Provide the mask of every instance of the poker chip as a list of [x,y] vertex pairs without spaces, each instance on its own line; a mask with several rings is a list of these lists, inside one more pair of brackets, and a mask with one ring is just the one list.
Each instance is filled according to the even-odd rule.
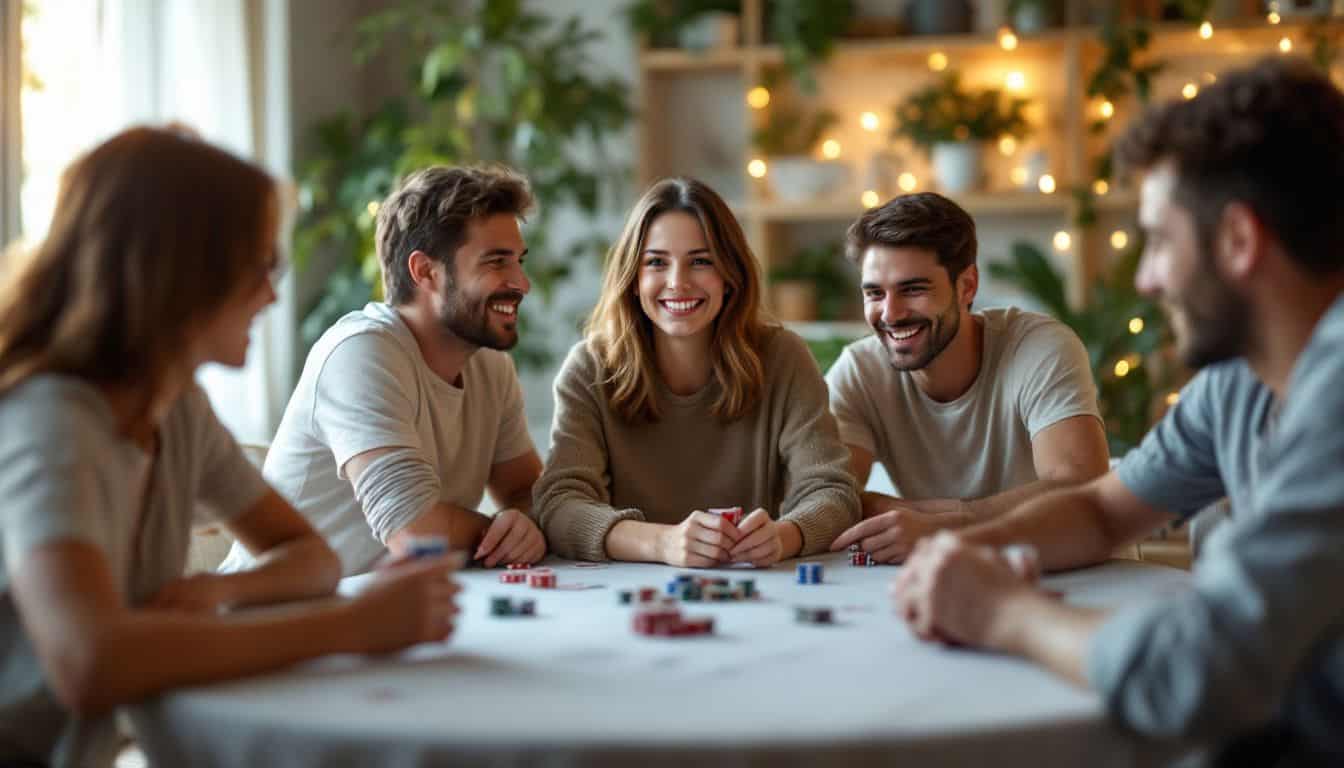
[[710,514],[720,516],[736,526],[740,524],[744,516],[743,508],[739,506],[734,507],[716,508],[712,508],[705,510]]
[[827,607],[801,606],[795,606],[795,618],[798,623],[819,624],[833,624],[833,612],[831,608]]
[[821,562],[815,561],[807,561],[798,564],[796,570],[798,584],[821,584],[823,581],[823,567]]
[[533,567],[531,563],[510,563],[506,566],[508,570],[527,570]]
[[501,583],[514,584],[519,584],[526,583],[527,579],[527,575],[519,572],[506,572],[499,574],[499,580]]
[[555,588],[557,584],[556,574],[547,568],[530,572],[527,576],[529,585],[534,588]]
[[409,538],[406,547],[407,554],[412,558],[424,558],[441,556],[448,553],[448,544],[446,538],[439,536],[415,536]]
[[490,602],[492,616],[499,617],[532,617],[536,615],[536,601],[532,599],[521,599],[517,600],[506,596],[493,596]]
[[877,564],[871,554],[863,551],[855,551],[850,554],[850,564],[853,566],[872,566]]

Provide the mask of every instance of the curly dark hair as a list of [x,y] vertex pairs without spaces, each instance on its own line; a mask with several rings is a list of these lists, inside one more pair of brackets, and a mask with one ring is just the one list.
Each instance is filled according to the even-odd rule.
[[517,172],[502,166],[478,167],[433,166],[409,174],[378,209],[375,236],[376,250],[381,264],[387,300],[394,305],[406,304],[413,298],[413,284],[409,273],[408,258],[413,251],[420,250],[449,268],[450,277],[456,251],[466,240],[470,222],[501,213],[512,214],[520,218],[532,207],[533,199],[527,180]]
[[1153,108],[1130,126],[1117,144],[1115,158],[1123,172],[1142,171],[1169,160],[1174,163],[1177,179],[1173,199],[1192,213],[1202,247],[1211,249],[1225,205],[1236,200],[1248,206],[1275,235],[1293,260],[1312,274],[1330,274],[1344,268],[1344,94],[1322,73],[1301,59],[1276,57],[1219,76],[1218,81],[1191,100],[1177,100]]
[[873,245],[893,247],[923,247],[935,252],[940,265],[944,267],[952,280],[976,261],[978,246],[974,221],[968,213],[953,201],[936,193],[926,192],[899,196],[878,207],[868,210],[847,229],[845,258],[861,266],[864,252]]

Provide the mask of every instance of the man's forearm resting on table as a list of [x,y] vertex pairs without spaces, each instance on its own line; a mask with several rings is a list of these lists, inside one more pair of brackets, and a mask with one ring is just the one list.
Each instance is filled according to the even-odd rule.
[[341,574],[341,563],[330,548],[318,535],[314,534],[281,544],[259,555],[253,568],[239,572],[217,575],[226,598],[223,603],[235,607],[242,607],[323,596],[333,593]]
[[480,543],[491,523],[491,519],[479,512],[440,500],[387,539],[389,548],[398,554],[408,538],[415,536],[436,535],[447,538],[450,548],[473,552]]
[[1067,605],[1037,590],[1025,590],[1004,598],[996,608],[995,617],[988,629],[984,644],[991,649],[1027,658],[1080,686],[1087,687],[1086,669],[1087,657],[1094,635],[1107,616],[1101,611]]

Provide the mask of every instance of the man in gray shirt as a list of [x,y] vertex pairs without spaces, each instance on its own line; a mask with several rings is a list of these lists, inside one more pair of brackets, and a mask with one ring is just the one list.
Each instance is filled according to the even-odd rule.
[[[1121,164],[1144,171],[1139,218],[1148,239],[1137,281],[1141,291],[1162,298],[1171,314],[1181,355],[1191,367],[1205,367],[1185,389],[1178,404],[1116,471],[1081,488],[1043,496],[993,523],[921,542],[892,589],[898,609],[919,635],[1020,654],[1098,692],[1119,724],[1155,738],[1186,739],[1209,745],[1216,760],[1251,765],[1341,765],[1344,757],[1344,604],[1337,592],[1344,580],[1344,336],[1344,96],[1325,76],[1300,61],[1277,59],[1224,75],[1195,99],[1167,104],[1131,128],[1118,148]],[[1102,561],[1114,547],[1226,494],[1233,518],[1209,540],[1195,568],[1192,592],[1111,613],[1066,606],[1017,576],[995,547],[1024,542],[1035,546],[1046,569],[1075,567]]]
[[848,346],[827,375],[831,406],[859,486],[866,484],[874,461],[882,462],[900,499],[874,492],[862,493],[863,521],[848,529],[831,546],[835,551],[856,543],[880,562],[902,562],[918,539],[942,528],[956,528],[987,520],[1044,491],[1091,480],[1107,471],[1108,452],[1087,352],[1074,331],[1051,317],[1012,308],[971,311],[978,287],[976,229],[971,216],[950,199],[932,192],[900,196],[863,214],[848,230],[846,256],[860,268],[865,317],[875,333]]

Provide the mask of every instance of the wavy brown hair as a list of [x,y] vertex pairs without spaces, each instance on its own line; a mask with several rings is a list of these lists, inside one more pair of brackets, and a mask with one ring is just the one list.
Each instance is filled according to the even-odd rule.
[[653,325],[642,309],[636,294],[642,253],[652,221],[666,212],[684,212],[696,218],[703,230],[727,288],[720,314],[715,318],[711,340],[712,374],[722,390],[711,411],[723,422],[734,421],[752,410],[762,396],[764,369],[760,353],[767,325],[762,313],[759,268],[738,222],[723,199],[703,182],[688,178],[668,178],[655,183],[638,201],[627,218],[622,234],[607,256],[600,298],[584,329],[589,346],[601,364],[601,381],[611,409],[627,422],[657,421],[660,417],[654,393],[657,374],[653,346]]
[[142,127],[123,131],[77,159],[63,174],[51,225],[45,239],[31,251],[15,254],[0,280],[0,395],[36,374],[65,374],[99,385],[131,385],[143,392],[142,415],[166,382],[188,362],[185,356],[200,328],[231,298],[265,280],[275,249],[270,239],[279,210],[275,181],[260,168],[179,131]]

